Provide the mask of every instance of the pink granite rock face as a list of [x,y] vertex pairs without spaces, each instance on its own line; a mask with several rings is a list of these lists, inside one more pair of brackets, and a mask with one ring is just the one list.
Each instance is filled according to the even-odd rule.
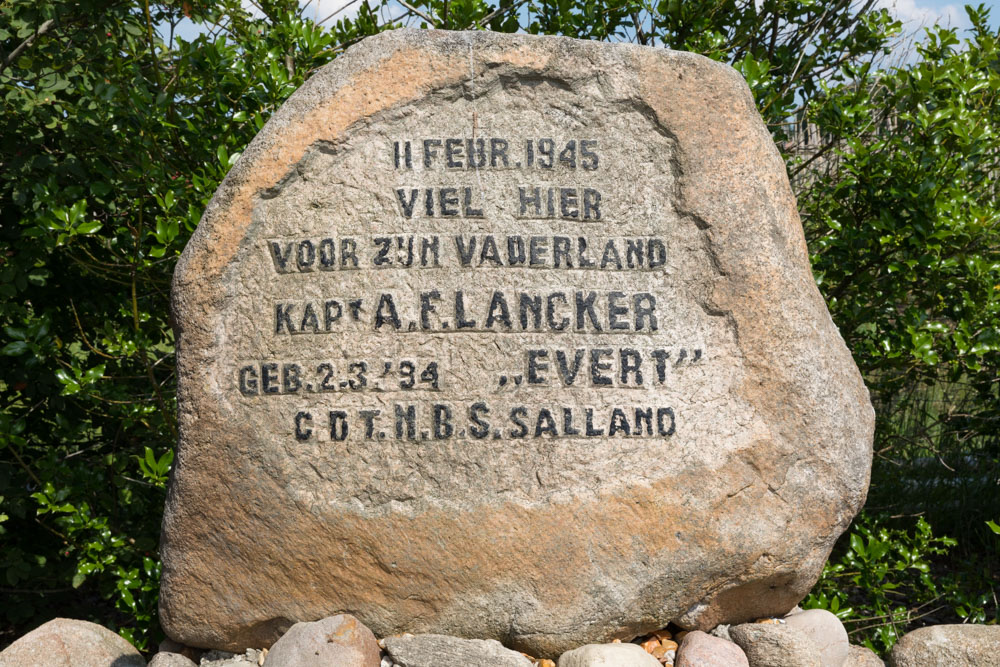
[[746,656],[741,648],[733,642],[698,631],[692,631],[686,635],[677,652],[675,667],[750,667]]
[[296,622],[349,612],[380,636],[409,632],[497,639],[535,656],[555,656],[575,646],[642,634],[672,622],[693,630],[785,613],[811,589],[834,542],[864,501],[870,464],[873,414],[866,389],[813,281],[796,205],[782,162],[745,83],[734,70],[688,52],[522,35],[395,30],[366,39],[317,73],[278,110],[223,181],[178,265],[172,286],[178,350],[179,445],[163,523],[161,620],[169,636],[190,646],[236,649],[269,645]]
[[310,667],[314,665],[335,665],[339,667],[380,667],[380,650],[372,632],[350,615],[339,615],[314,622],[297,623],[272,646],[266,657],[265,667]]

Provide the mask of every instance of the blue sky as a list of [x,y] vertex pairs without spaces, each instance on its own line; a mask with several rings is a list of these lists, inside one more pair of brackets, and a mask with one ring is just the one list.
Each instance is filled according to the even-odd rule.
[[[922,36],[924,27],[930,26],[937,22],[952,27],[963,29],[970,27],[962,2],[949,2],[945,0],[878,0],[877,6],[886,8],[903,23],[906,34]],[[300,0],[300,5],[305,7],[303,15],[318,21],[328,17],[349,2],[349,0]],[[1000,3],[992,1],[984,2],[991,9],[991,24],[995,29],[1000,27]],[[197,28],[191,25],[181,27],[178,33],[188,38],[197,33]],[[350,16],[354,11],[356,5],[348,8],[336,17]],[[252,0],[243,0],[244,7],[255,13]],[[980,0],[972,0],[972,4],[979,4]]]
[[[939,22],[950,27],[965,28],[971,27],[964,9],[964,2],[947,2],[943,0],[879,0],[878,6],[887,8],[898,18],[903,21],[908,31],[916,30]],[[1000,7],[996,2],[973,0],[969,4],[977,5],[981,3],[991,8],[991,25],[995,28],[1000,25]]]
[[[888,9],[911,29],[916,29],[933,24],[937,20],[954,27],[965,28],[970,26],[961,2],[950,2],[943,0],[879,0],[878,5]],[[311,16],[314,12],[317,18],[323,18],[344,4],[344,0],[313,0],[307,9]],[[984,2],[988,6],[994,7],[991,23],[995,26],[1000,25],[1000,9],[995,2]],[[972,4],[978,4],[983,0],[973,0]]]

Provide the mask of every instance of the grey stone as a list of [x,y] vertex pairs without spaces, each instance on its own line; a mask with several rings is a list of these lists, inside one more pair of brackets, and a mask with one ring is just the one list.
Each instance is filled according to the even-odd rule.
[[740,647],[731,641],[698,631],[692,631],[685,636],[677,651],[674,667],[749,667],[748,659]]
[[164,652],[157,652],[149,662],[148,667],[198,667],[198,664],[180,653]]
[[389,657],[400,667],[437,667],[441,665],[461,665],[465,667],[531,667],[532,662],[519,653],[508,649],[495,640],[464,639],[448,636],[431,634],[390,636],[383,639],[383,645]]
[[264,662],[264,667],[321,667],[335,664],[339,667],[380,667],[380,649],[372,632],[351,615],[339,615],[314,622],[298,622],[272,646]]
[[612,643],[610,644],[592,644],[579,647],[562,654],[558,661],[558,667],[660,667],[660,662],[654,657],[639,646],[631,643]]
[[182,655],[188,658],[197,664],[204,653],[203,649],[186,646],[169,638],[165,638],[158,646],[158,652],[177,653]]
[[141,655],[129,642],[107,628],[90,622],[72,619],[55,618],[18,639],[0,653],[0,667],[123,667],[146,667],[146,662]]
[[819,649],[807,634],[798,629],[783,624],[761,623],[750,623],[731,627],[729,631],[732,639],[744,652],[751,667],[821,667],[822,663]]
[[940,625],[923,627],[906,634],[894,646],[889,656],[888,663],[890,667],[996,667],[1000,666],[1000,625],[970,625]]
[[847,632],[840,620],[831,612],[821,609],[811,609],[787,615],[784,620],[787,626],[800,630],[807,634],[819,650],[823,667],[842,667],[847,659],[850,645]]
[[232,650],[270,645],[296,622],[350,612],[381,637],[410,631],[498,639],[532,655],[551,657],[583,644],[642,634],[674,622],[693,630],[785,613],[811,589],[834,542],[864,501],[870,465],[873,412],[859,373],[816,288],[787,172],[744,82],[733,69],[688,52],[521,35],[394,30],[366,39],[313,75],[274,115],[225,177],[176,268],[172,297],[178,344],[179,444],[163,522],[161,620],[168,635],[188,645]]
[[251,665],[259,667],[261,660],[262,651],[250,648],[241,653],[236,653],[228,651],[214,650],[208,651],[201,656],[199,664],[200,667],[247,667]]
[[866,647],[855,645],[850,645],[848,657],[845,663],[845,667],[885,667],[885,663],[880,659],[876,653]]
[[712,636],[723,639],[727,641],[733,641],[729,633],[730,628],[730,624],[719,624],[711,630],[709,632]]

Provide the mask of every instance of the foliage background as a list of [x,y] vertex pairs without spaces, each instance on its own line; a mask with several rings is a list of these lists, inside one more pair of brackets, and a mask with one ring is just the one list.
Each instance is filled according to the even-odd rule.
[[964,35],[939,27],[920,37],[915,57],[893,67],[890,48],[903,36],[900,25],[870,0],[497,0],[430,0],[418,2],[355,0],[348,10],[316,24],[295,0],[262,0],[252,15],[236,0],[8,0],[0,5],[0,328],[0,647],[55,615],[95,619],[147,649],[163,637],[156,620],[159,522],[176,433],[172,334],[168,303],[171,269],[218,183],[271,113],[313,72],[362,37],[403,25],[562,35],[690,50],[729,63],[745,76],[788,166],[800,205],[817,282],[872,391],[877,413],[876,457],[868,508],[842,540],[806,606],[830,607],[846,621],[854,641],[885,651],[906,628],[925,622],[997,622],[998,540],[987,521],[1000,517],[1000,206],[998,200],[1000,53],[984,7],[967,8],[973,29]]

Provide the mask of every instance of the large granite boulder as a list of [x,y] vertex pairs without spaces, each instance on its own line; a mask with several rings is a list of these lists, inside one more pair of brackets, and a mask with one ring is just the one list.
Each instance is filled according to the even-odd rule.
[[673,622],[693,630],[785,613],[809,591],[837,537],[863,503],[869,478],[873,414],[866,389],[813,281],[801,226],[783,163],[743,81],[732,69],[696,55],[634,46],[515,35],[397,30],[367,39],[315,74],[268,122],[222,183],[176,269],[172,294],[178,346],[179,446],[163,524],[161,620],[169,636],[188,645],[232,649],[269,645],[296,622],[349,612],[380,636],[410,632],[496,639],[533,655],[554,656],[581,644],[637,635]]

